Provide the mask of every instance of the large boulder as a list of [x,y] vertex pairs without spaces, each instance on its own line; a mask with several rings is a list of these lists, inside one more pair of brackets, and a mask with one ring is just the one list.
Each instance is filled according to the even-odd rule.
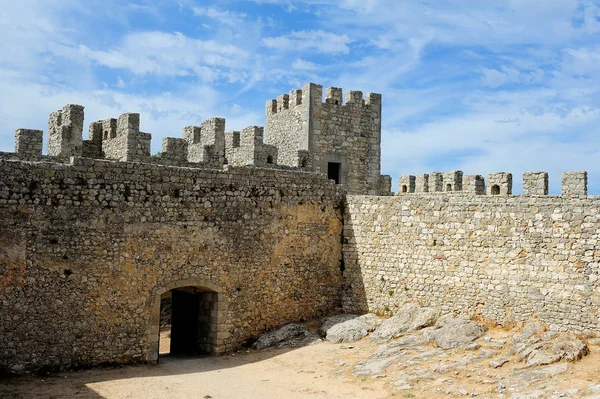
[[452,315],[447,315],[440,318],[433,329],[427,329],[424,333],[426,337],[429,341],[434,341],[440,348],[449,349],[463,347],[474,341],[485,334],[487,327],[472,320],[464,316],[460,316],[456,317]]
[[319,331],[327,340],[333,343],[354,342],[361,339],[376,329],[380,319],[375,314],[367,314],[362,316],[350,315],[341,315],[330,317],[325,319]]
[[522,351],[520,359],[526,361],[526,366],[532,366],[546,365],[558,362],[562,360],[573,361],[579,360],[588,354],[589,350],[585,342],[578,338],[574,334],[568,333],[559,335],[554,339],[538,343]]
[[332,316],[326,317],[321,320],[321,324],[317,332],[324,338],[327,336],[327,332],[335,325],[354,319],[360,316],[356,314],[339,314]]
[[427,308],[421,307],[415,304],[406,304],[392,317],[384,322],[371,336],[372,339],[380,341],[386,341],[414,331],[426,327],[433,325],[436,321],[439,315],[439,311],[434,308]]
[[271,331],[262,334],[252,346],[257,349],[262,349],[270,347],[293,347],[309,345],[320,341],[316,334],[309,331],[304,325],[296,324],[288,324],[278,329]]

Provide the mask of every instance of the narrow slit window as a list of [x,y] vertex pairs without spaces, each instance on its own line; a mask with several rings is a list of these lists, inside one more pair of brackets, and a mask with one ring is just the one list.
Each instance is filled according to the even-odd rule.
[[341,163],[332,162],[328,162],[328,179],[334,180],[336,184],[340,184],[341,180]]

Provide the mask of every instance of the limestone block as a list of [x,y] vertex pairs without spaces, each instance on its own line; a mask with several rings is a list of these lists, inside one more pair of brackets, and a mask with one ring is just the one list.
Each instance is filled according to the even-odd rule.
[[562,196],[570,196],[587,195],[587,171],[573,171],[571,172],[564,172],[562,175]]
[[416,176],[415,192],[420,193],[425,193],[429,192],[429,174],[421,174]]
[[140,126],[140,113],[124,113],[118,118],[117,123],[117,135],[126,135],[139,132]]
[[187,161],[188,155],[188,141],[184,139],[174,138],[167,137],[162,139],[162,154],[161,158],[166,161],[177,163],[182,163]]
[[399,189],[398,194],[414,193],[415,191],[415,184],[416,180],[415,176],[411,175],[401,175],[399,179]]
[[466,192],[481,195],[485,194],[485,182],[484,178],[480,175],[463,175],[463,190]]
[[326,103],[337,105],[342,105],[342,88],[331,87],[326,89]]
[[19,129],[15,130],[15,153],[17,153],[21,159],[30,160],[36,160],[42,156],[42,152],[43,130]]
[[444,191],[449,192],[462,191],[462,184],[463,172],[461,171],[455,170],[447,172],[443,175],[443,183]]
[[60,110],[51,113],[48,122],[48,155],[57,157],[66,158],[73,156],[81,156],[82,152],[82,144],[83,140],[82,136],[84,116],[84,107],[80,105],[68,104]]
[[487,179],[487,195],[508,195],[512,194],[512,174],[504,172],[494,173],[488,174]]
[[444,175],[440,172],[431,172],[429,175],[429,192],[440,192],[444,191],[443,179]]
[[528,196],[548,195],[548,172],[523,172],[523,195]]

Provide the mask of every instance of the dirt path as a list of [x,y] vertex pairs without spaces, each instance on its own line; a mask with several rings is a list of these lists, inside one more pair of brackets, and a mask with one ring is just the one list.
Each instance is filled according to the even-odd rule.
[[79,372],[69,372],[46,378],[23,377],[0,382],[0,398],[201,398],[214,399],[237,398],[384,398],[388,396],[383,382],[373,381],[361,382],[348,376],[331,374],[344,351],[339,345],[321,344],[290,350],[275,349],[258,352],[240,353],[230,356],[189,359],[177,359],[165,357],[158,366],[137,366],[112,369],[96,369]]
[[[302,348],[241,352],[229,356],[186,359],[163,357],[159,366],[136,366],[87,370],[79,372],[67,372],[45,378],[25,377],[0,381],[0,398],[190,398],[213,399],[238,398],[366,398],[373,399],[393,397],[404,398],[439,398],[477,396],[481,398],[513,398],[510,391],[500,396],[496,390],[498,383],[509,383],[512,374],[521,369],[520,365],[507,366],[497,369],[489,368],[487,360],[457,368],[449,368],[434,378],[412,381],[409,389],[398,390],[398,378],[423,366],[434,368],[451,364],[473,352],[451,351],[439,358],[432,357],[418,362],[411,361],[407,355],[379,374],[359,377],[353,374],[354,365],[370,356],[379,347],[366,338],[354,344],[332,344],[324,342]],[[579,362],[564,364],[565,371],[538,382],[517,395],[545,390],[534,398],[546,398],[552,392],[558,392],[558,397],[587,398],[591,386],[597,385],[600,394],[600,347],[593,345],[591,354]],[[509,333],[500,329],[487,332],[490,337],[501,338]],[[432,347],[428,346],[420,350],[431,351]],[[468,392],[466,396],[461,390]]]

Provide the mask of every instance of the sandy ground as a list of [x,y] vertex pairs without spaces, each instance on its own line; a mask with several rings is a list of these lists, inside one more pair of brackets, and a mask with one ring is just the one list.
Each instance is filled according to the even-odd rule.
[[158,366],[134,366],[112,369],[95,369],[78,372],[66,372],[46,378],[23,377],[0,381],[0,398],[194,398],[265,398],[384,398],[388,395],[383,382],[375,381],[361,382],[352,378],[332,375],[333,365],[345,353],[337,345],[321,344],[291,350],[275,349],[258,352],[242,352],[231,356],[182,359],[163,357]]
[[[353,344],[334,344],[323,342],[306,347],[290,349],[272,349],[261,351],[245,351],[221,357],[175,358],[163,355],[158,366],[132,366],[117,368],[105,368],[74,372],[67,372],[45,377],[23,377],[0,380],[0,398],[194,398],[213,399],[236,398],[389,398],[440,398],[473,396],[486,397],[501,397],[494,393],[491,381],[504,381],[515,368],[505,367],[493,370],[485,362],[470,365],[463,369],[451,369],[434,382],[415,382],[411,389],[399,391],[393,387],[397,376],[406,371],[401,364],[394,364],[380,374],[359,378],[352,373],[354,364],[370,356],[377,348],[368,338]],[[591,347],[592,353],[581,361],[569,365],[569,371],[543,381],[530,389],[554,387],[558,390],[578,389],[583,392],[594,384],[600,384],[600,347]],[[432,366],[450,362],[466,355],[463,351],[450,352],[443,360],[431,359]],[[445,386],[460,387],[470,393],[465,395],[441,389]],[[492,330],[486,335],[500,338],[510,333],[502,330]],[[162,349],[169,348],[164,339]]]

